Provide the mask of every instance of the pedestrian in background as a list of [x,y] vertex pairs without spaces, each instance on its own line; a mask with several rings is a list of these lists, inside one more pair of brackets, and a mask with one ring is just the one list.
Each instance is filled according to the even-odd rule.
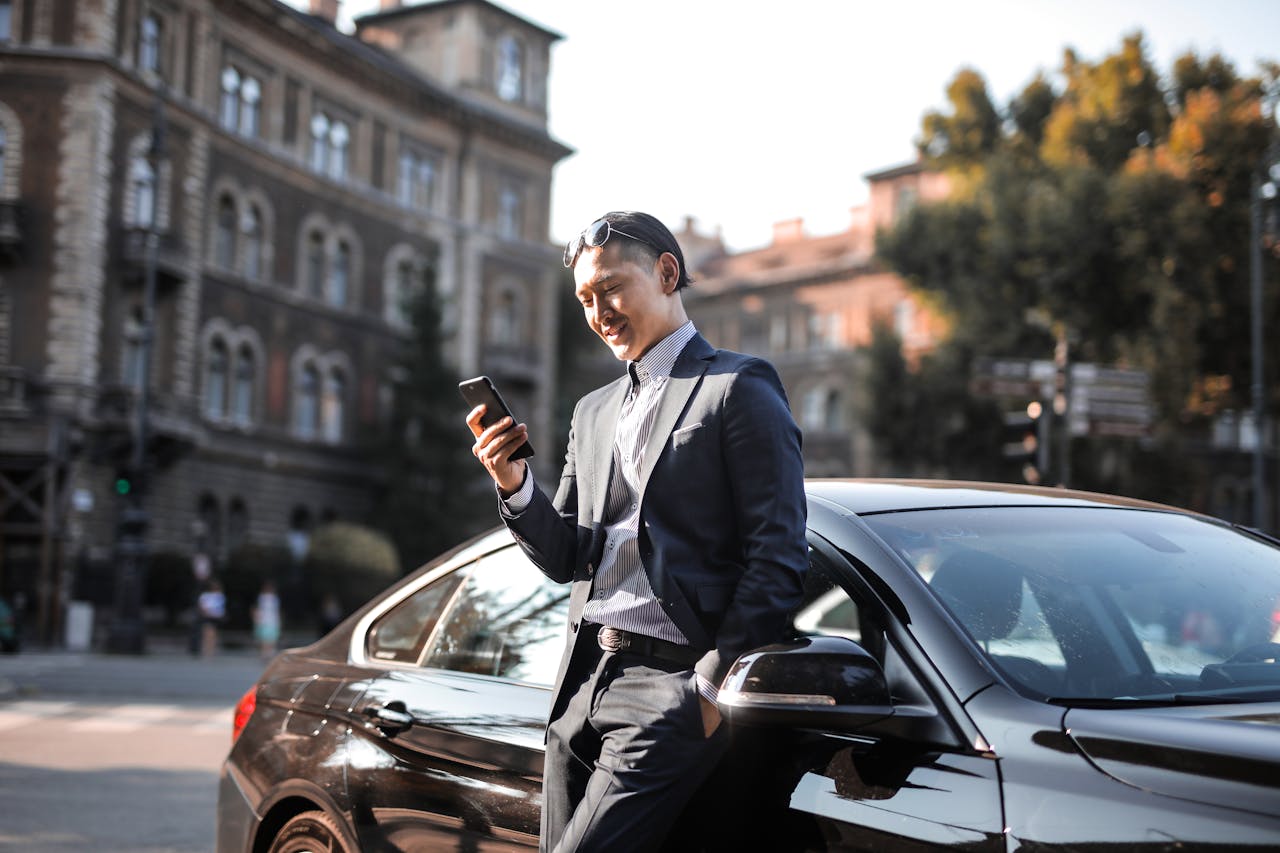
[[205,657],[211,657],[216,653],[218,642],[218,629],[226,614],[226,600],[220,584],[215,580],[211,580],[199,597],[197,602],[201,625],[201,654]]
[[280,602],[273,583],[267,580],[261,588],[252,611],[255,637],[261,656],[265,659],[269,659],[275,654],[281,630]]

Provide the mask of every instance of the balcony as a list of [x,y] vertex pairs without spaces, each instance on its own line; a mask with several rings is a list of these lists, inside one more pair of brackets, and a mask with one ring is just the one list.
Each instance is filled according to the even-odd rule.
[[22,255],[24,246],[23,221],[23,211],[20,201],[13,199],[0,199],[0,263],[11,263],[17,261]]
[[[170,232],[157,232],[158,243],[156,257],[157,286],[162,287],[180,282],[187,276],[187,250],[179,236]],[[121,228],[121,257],[127,278],[141,282],[145,281],[147,258],[147,243],[150,233],[147,228],[135,226]]]
[[32,410],[32,405],[40,390],[31,380],[22,368],[7,365],[0,367],[0,416],[20,417],[29,415]]

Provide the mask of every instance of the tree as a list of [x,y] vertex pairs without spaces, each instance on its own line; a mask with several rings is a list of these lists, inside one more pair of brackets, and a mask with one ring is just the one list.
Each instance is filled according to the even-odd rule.
[[[991,101],[979,76],[962,69],[948,88],[949,110],[925,115],[921,148],[926,162],[957,177],[955,193],[943,203],[915,208],[878,239],[879,256],[950,314],[953,354],[1048,358],[1052,351],[1051,326],[1065,327],[1076,337],[1073,358],[1145,368],[1152,375],[1159,419],[1157,433],[1169,454],[1190,424],[1220,408],[1246,406],[1249,369],[1248,259],[1250,178],[1277,126],[1261,104],[1276,75],[1274,65],[1265,65],[1263,77],[1242,77],[1223,56],[1182,55],[1165,76],[1148,59],[1141,33],[1126,38],[1116,52],[1093,64],[1067,50],[1060,70],[1061,90],[1038,76],[1001,111],[994,139],[985,132],[992,124],[981,105]],[[1278,319],[1275,265],[1269,268],[1264,323],[1273,329]],[[1268,348],[1267,376],[1280,376],[1280,348]],[[925,383],[922,369],[911,376],[914,384]]]
[[369,455],[377,460],[384,475],[384,484],[371,522],[393,540],[402,566],[407,572],[490,525],[495,521],[492,491],[484,492],[488,479],[470,452],[472,440],[465,424],[465,406],[456,388],[459,378],[443,357],[441,314],[432,276],[429,271],[417,292],[410,297],[406,308],[412,326],[394,370],[390,419],[378,435],[371,436]]

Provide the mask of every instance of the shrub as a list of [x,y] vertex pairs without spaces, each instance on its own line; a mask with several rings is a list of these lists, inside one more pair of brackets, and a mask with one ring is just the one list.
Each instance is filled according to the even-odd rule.
[[313,601],[320,602],[330,595],[336,596],[344,614],[352,612],[397,579],[401,573],[396,550],[388,538],[376,530],[346,522],[333,522],[317,529],[312,535],[303,567]]

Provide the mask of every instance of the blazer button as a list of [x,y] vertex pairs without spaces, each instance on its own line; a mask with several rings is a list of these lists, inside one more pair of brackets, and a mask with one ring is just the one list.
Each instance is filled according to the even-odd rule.
[[588,562],[586,566],[586,571],[589,576],[593,575],[595,570],[594,564],[592,562]]

